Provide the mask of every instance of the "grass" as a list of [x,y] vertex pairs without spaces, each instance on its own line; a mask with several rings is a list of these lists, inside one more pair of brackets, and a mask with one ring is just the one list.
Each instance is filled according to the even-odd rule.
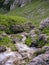
[[0,15],[0,24],[4,24],[8,26],[10,23],[13,24],[24,24],[22,23],[27,22],[27,19],[23,17],[17,16],[12,16]]
[[25,41],[25,45],[26,43],[29,47],[31,44],[32,40],[30,36],[28,36],[28,37]]
[[45,34],[49,35],[49,26],[47,27],[45,27],[42,32]]
[[11,48],[12,51],[16,51],[17,50],[15,46],[12,41],[11,41],[9,37],[6,36],[1,39],[0,40],[0,46],[4,46],[10,48]]

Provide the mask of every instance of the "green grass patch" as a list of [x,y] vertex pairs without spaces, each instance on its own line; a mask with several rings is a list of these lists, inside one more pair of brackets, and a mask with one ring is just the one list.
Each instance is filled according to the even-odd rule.
[[0,39],[0,46],[4,46],[10,48],[11,48],[12,51],[16,51],[17,50],[15,46],[9,37],[5,36],[1,38]]
[[29,47],[31,44],[32,40],[30,36],[29,35],[25,42],[25,45],[26,43]]
[[45,34],[49,35],[49,26],[48,26],[44,28],[42,32]]

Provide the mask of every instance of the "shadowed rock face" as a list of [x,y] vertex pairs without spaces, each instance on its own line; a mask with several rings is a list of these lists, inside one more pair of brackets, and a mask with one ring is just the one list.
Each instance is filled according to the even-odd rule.
[[8,5],[8,8],[11,10],[15,8],[17,6],[22,7],[27,3],[31,2],[31,0],[5,0],[3,4],[6,8],[7,6],[5,5]]

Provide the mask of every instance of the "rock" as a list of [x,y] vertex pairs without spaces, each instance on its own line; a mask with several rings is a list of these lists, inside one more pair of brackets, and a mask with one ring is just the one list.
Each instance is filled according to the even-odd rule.
[[[6,8],[7,7],[11,10],[15,9],[16,6],[21,7],[25,6],[26,4],[31,2],[31,0],[5,0],[3,3],[3,4],[5,7]],[[8,5],[9,3],[9,7]]]
[[22,25],[21,24],[11,25],[10,29],[15,33],[20,33],[26,31],[28,32],[29,31],[34,28],[33,24],[29,22],[27,23],[26,23]]
[[0,46],[0,52],[5,52],[6,51],[6,47],[2,46]]
[[8,28],[4,25],[0,25],[0,30],[4,30],[4,31]]
[[37,34],[32,35],[34,36],[31,35],[32,42],[30,46],[31,47],[37,47],[38,45],[37,40],[38,42],[38,38],[39,39]]
[[39,40],[44,40],[42,41],[47,42],[47,35],[45,34],[39,34]]
[[28,37],[29,33],[25,32],[23,32],[20,34],[26,37]]
[[13,25],[12,24],[11,29],[14,33],[20,33],[24,31],[22,25]]
[[27,45],[19,43],[15,45],[17,46],[16,47],[18,51],[22,56],[24,59],[29,59],[29,60],[34,57],[35,57],[35,54],[36,50],[29,48]]
[[5,0],[3,4],[6,5],[11,1],[9,0]]
[[3,52],[5,53],[1,53],[0,56],[0,64],[5,65],[19,65],[26,64],[21,55],[17,52]]
[[12,34],[10,38],[12,39],[12,42],[16,44],[17,43],[25,43],[26,37],[27,36],[23,33],[19,33],[21,34]]
[[42,54],[38,56],[33,59],[28,65],[49,65],[49,54]]
[[45,46],[41,48],[44,50],[49,51],[49,46]]
[[49,18],[46,19],[42,21],[41,21],[40,25],[40,29],[42,29],[48,26],[49,26]]
[[23,25],[24,31],[28,31],[27,32],[35,28],[35,26],[30,22],[28,22]]

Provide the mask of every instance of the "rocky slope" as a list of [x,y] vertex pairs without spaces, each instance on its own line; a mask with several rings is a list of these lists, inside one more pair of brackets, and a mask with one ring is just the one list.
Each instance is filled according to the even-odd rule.
[[20,7],[22,7],[28,3],[32,1],[30,0],[2,0],[0,1],[1,5],[0,6],[4,7],[2,8],[6,8],[10,10],[16,9],[14,8],[17,7],[17,6]]
[[[0,32],[0,65],[28,65],[26,64],[31,65],[44,65],[42,64],[47,65],[49,65],[49,31],[48,33],[49,29],[49,18],[48,18],[44,20],[44,23],[42,20],[39,26],[39,28],[34,27],[33,29],[32,26],[34,25],[30,24],[30,26],[26,22],[25,26],[27,24],[27,25],[26,29],[30,29],[27,31],[22,31],[18,33],[18,32],[14,34],[9,34],[5,33],[5,30],[4,32]],[[47,30],[47,34],[45,31]],[[12,49],[16,48],[15,49],[15,50]],[[29,26],[30,28],[28,28]],[[45,29],[46,27],[46,30]]]
[[[0,65],[49,65],[49,0],[34,0],[32,3],[31,0],[0,0],[0,6],[1,10],[0,10],[0,14],[4,14],[2,13],[1,13],[2,11],[11,10],[10,12],[5,14],[4,12],[5,15],[0,15]],[[19,15],[17,16],[12,16],[14,15]],[[31,20],[32,18],[33,22],[31,22]],[[15,9],[15,11],[13,10],[11,9]],[[36,28],[37,23],[38,25]],[[22,17],[20,16],[25,16],[23,17]],[[35,25],[32,24],[35,23]],[[31,4],[26,4],[29,3]],[[23,18],[25,17],[26,17],[27,18]],[[15,8],[16,6],[16,10]],[[11,11],[11,15],[10,13]],[[30,20],[28,20],[29,18]],[[24,6],[26,7],[23,7]],[[42,20],[43,19],[45,20]]]

